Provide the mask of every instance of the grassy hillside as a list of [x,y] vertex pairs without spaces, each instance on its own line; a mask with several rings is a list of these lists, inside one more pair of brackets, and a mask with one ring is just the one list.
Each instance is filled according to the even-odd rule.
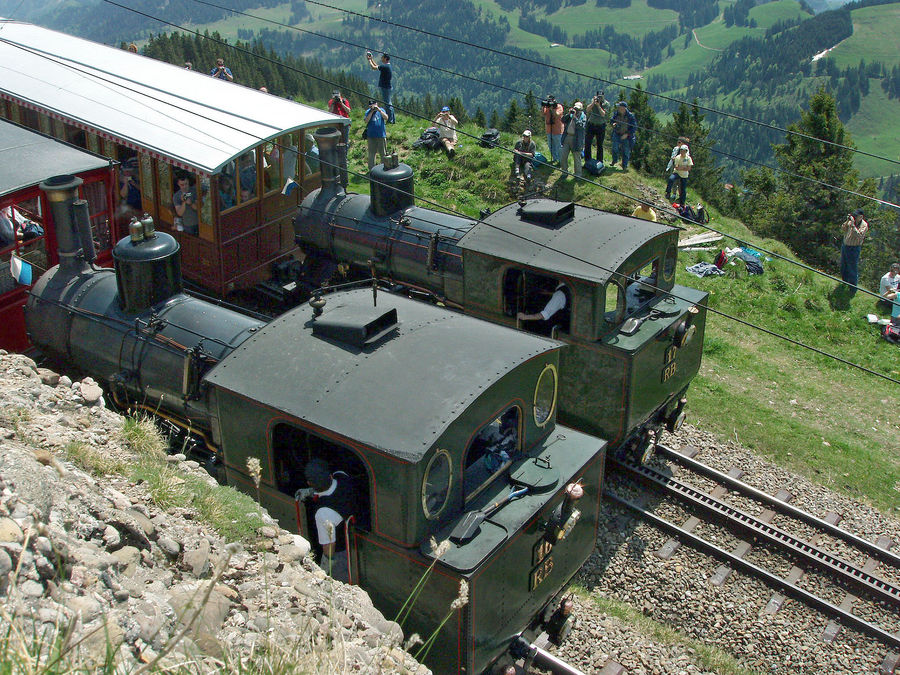
[[857,65],[861,60],[882,62],[890,66],[900,64],[900,51],[897,47],[897,36],[900,29],[900,3],[855,9],[851,13],[853,25],[853,35],[836,47],[829,55],[842,68],[852,65]]
[[[845,126],[851,133],[855,144],[862,150],[870,153],[895,159],[900,158],[900,126],[897,121],[900,116],[900,103],[897,99],[889,100],[880,85],[880,81],[873,79],[869,95],[862,99],[860,109]],[[875,158],[857,155],[855,163],[863,176],[878,176],[898,172],[897,164],[891,164]]]
[[[773,460],[834,489],[868,501],[885,511],[900,511],[900,418],[896,415],[897,386],[710,313],[702,369],[689,394],[689,419],[702,427],[738,440]],[[881,339],[876,329],[866,324],[865,314],[875,311],[873,299],[858,294],[847,310],[834,310],[828,301],[835,284],[786,262],[768,261],[765,275],[749,277],[742,265],[726,268],[726,277],[698,280],[683,269],[697,260],[711,260],[714,253],[683,253],[678,268],[677,283],[709,290],[711,307],[900,379],[900,351]],[[451,160],[442,153],[411,148],[425,124],[402,116],[389,131],[389,146],[416,170],[416,190],[421,207],[436,202],[474,216],[483,208],[493,209],[517,197],[509,188],[510,155],[499,149],[481,149],[474,141],[463,136],[457,156]],[[600,187],[567,179],[559,182],[557,196],[621,213],[631,213],[632,202]],[[628,194],[663,194],[663,180],[613,169],[599,179],[601,184]],[[715,214],[711,225],[755,245],[791,256],[784,246],[775,241],[758,241],[741,223]],[[365,143],[359,139],[359,120],[354,120],[354,147],[350,150],[351,170],[365,173]],[[350,183],[353,190],[367,192],[365,180],[357,175]],[[516,139],[504,133],[502,144],[510,148]],[[546,152],[544,139],[537,136],[538,149]],[[467,125],[462,128],[473,135],[479,130]],[[548,185],[556,183],[556,176],[547,176]]]

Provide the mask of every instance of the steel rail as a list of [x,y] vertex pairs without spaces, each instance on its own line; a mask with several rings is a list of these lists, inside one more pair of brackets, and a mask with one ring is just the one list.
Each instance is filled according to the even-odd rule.
[[727,474],[704,464],[664,445],[658,443],[657,452],[685,466],[695,472],[708,477],[748,497],[766,504],[782,514],[790,516],[811,525],[864,551],[872,557],[900,568],[900,556],[872,542],[812,514],[796,507]]
[[900,588],[881,578],[865,571],[775,526],[765,522],[690,485],[646,466],[613,460],[616,465],[638,476],[643,480],[657,485],[681,499],[708,512],[725,523],[739,527],[766,542],[774,545],[836,575],[895,607],[900,607]]
[[795,597],[824,612],[839,619],[848,626],[873,637],[894,648],[900,648],[900,636],[889,632],[814,594],[724,549],[652,513],[640,505],[617,495],[611,490],[607,489],[604,493],[604,498],[633,510],[650,523],[684,541],[690,545],[726,562],[733,567],[758,578],[790,595]]

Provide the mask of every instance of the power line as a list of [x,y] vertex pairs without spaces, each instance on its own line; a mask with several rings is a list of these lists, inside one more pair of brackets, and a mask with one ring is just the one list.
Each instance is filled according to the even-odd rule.
[[[629,85],[580,72],[511,53],[433,32],[346,9],[340,8],[318,0],[306,0],[306,2],[374,21],[445,40],[526,62],[602,83],[634,91],[638,89]],[[900,165],[900,161],[869,153],[862,150],[780,127],[767,123],[697,104],[696,107],[701,110],[759,126],[783,133],[797,136],[891,163]],[[694,105],[683,100],[647,90],[639,89],[646,94],[679,104]]]
[[[820,181],[814,178],[802,176],[777,167],[712,148],[710,145],[700,146],[713,153],[733,160],[767,168],[788,175],[792,177],[878,203],[900,209],[899,205],[845,188]],[[369,47],[333,36],[313,31],[231,8],[205,0],[191,0],[196,3],[231,12],[235,14],[258,20],[287,29],[329,40],[359,49],[369,50]],[[525,97],[533,94],[519,90],[505,85],[487,81],[476,77],[441,67],[428,64],[392,53],[394,59],[411,63],[415,65],[472,81],[497,89],[504,90]],[[662,135],[662,131],[641,127],[637,128],[655,134]]]
[[[808,350],[864,372],[899,385],[900,381],[889,376],[825,351],[753,323],[749,322],[727,313],[709,306],[709,304],[696,303],[708,311],[751,328],[758,330],[771,336],[784,340],[789,343]],[[612,276],[620,277],[627,280],[628,276],[621,272],[607,268],[593,261],[585,259],[567,252],[560,250],[546,244],[541,244],[547,251],[556,253],[608,273]],[[536,243],[525,236],[511,231],[497,225],[486,223],[480,219],[475,220],[486,226],[529,243]],[[65,64],[71,69],[84,74],[135,93],[150,97],[150,95],[129,88],[119,83],[104,79],[96,75]],[[470,217],[433,201],[419,197],[419,201],[435,206],[453,215],[456,215],[462,218],[471,220]],[[650,288],[685,302],[692,302],[684,298],[680,297],[671,292],[660,288],[652,284],[642,281],[641,283]],[[188,32],[194,32],[171,23],[145,14],[141,12],[119,5],[111,0],[104,0],[110,4],[113,4],[146,16],[155,20],[172,25]],[[205,116],[194,111],[194,115],[227,128],[237,129],[232,126]],[[425,222],[441,227],[443,224],[421,219]],[[39,52],[33,51],[42,58],[50,59],[50,57]],[[223,42],[207,36],[202,36],[206,39],[210,39],[216,42]],[[243,130],[239,130],[253,138],[256,136]],[[21,49],[27,49],[15,43],[9,43]],[[332,164],[325,163],[335,169],[339,168]],[[255,54],[248,52],[255,57],[266,58]],[[297,154],[307,157],[307,153],[303,152]],[[416,196],[401,190],[399,191],[414,197]],[[255,137],[260,141],[266,140],[261,137]],[[631,198],[630,196],[618,192],[616,193]],[[362,176],[356,172],[353,172],[353,175]],[[174,102],[168,104],[175,106]],[[290,68],[284,64],[278,64],[281,65]],[[352,218],[359,223],[358,219]],[[5,43],[10,41],[3,40]],[[279,147],[284,147],[279,144]]]
[[[332,85],[337,83],[263,55],[257,54],[249,50],[201,33],[121,4],[113,0],[103,0],[107,3],[135,13],[194,35],[256,58]],[[603,184],[574,174],[561,168],[555,168],[562,174],[578,179],[624,198],[656,208],[677,220],[681,215],[670,208],[662,209],[653,203]],[[866,289],[856,287],[843,280],[816,269],[810,266],[757,246],[756,249],[763,253],[790,263],[836,282],[855,288],[859,291],[877,298],[881,296]],[[701,227],[738,243],[744,244],[744,239],[726,233],[699,222],[692,221]],[[396,109],[410,116],[431,122],[430,118],[395,105]],[[457,129],[457,133],[479,141],[479,137]],[[515,154],[514,150],[497,144],[496,147],[510,154]],[[350,92],[359,95],[364,93],[351,89]],[[446,208],[441,205],[437,204],[438,208]]]

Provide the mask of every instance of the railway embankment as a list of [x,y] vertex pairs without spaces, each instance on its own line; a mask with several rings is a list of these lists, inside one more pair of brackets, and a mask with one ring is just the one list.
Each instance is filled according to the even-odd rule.
[[[76,381],[39,367],[29,358],[0,352],[0,642],[0,661],[12,667],[12,672],[146,672],[176,666],[187,672],[389,672],[428,673],[403,650],[400,626],[384,618],[361,589],[333,582],[308,558],[309,542],[282,529],[250,499],[218,484],[196,463],[180,455],[166,456],[151,424],[131,421],[104,407],[101,389],[90,380]],[[233,527],[216,529],[211,523],[218,521]]]

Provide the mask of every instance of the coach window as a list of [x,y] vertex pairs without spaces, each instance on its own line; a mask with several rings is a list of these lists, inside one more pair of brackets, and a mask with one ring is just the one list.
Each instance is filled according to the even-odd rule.
[[237,186],[241,204],[246,203],[256,198],[258,194],[258,178],[256,150],[251,150],[241,155],[238,160],[237,165]]
[[[0,264],[7,270],[11,270],[10,259],[13,255],[31,266],[31,278],[28,284],[32,283],[49,268],[49,262],[44,233],[44,223],[40,199],[36,196],[6,206],[0,210]],[[0,275],[0,293],[4,293],[17,287],[17,283],[10,274]]]
[[519,406],[510,406],[498,416],[492,419],[481,428],[472,439],[464,455],[463,486],[465,500],[469,501],[484,490],[490,483],[508,467],[521,449],[521,412]]
[[280,192],[283,187],[284,182],[283,173],[283,157],[286,137],[280,137],[266,144],[263,149],[263,155],[265,160],[263,164],[264,173],[263,173],[265,192],[269,194],[276,192]]

